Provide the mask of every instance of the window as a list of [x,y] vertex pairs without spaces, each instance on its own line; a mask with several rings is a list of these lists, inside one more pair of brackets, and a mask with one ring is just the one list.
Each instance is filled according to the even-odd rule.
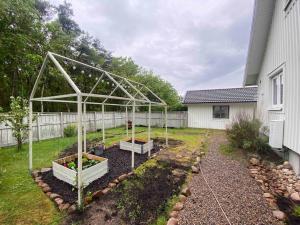
[[215,105],[217,106],[213,106],[213,118],[219,118],[217,119],[227,118],[228,120],[229,116],[229,106],[225,105]]
[[272,77],[271,76],[272,86],[272,106],[276,108],[277,107],[282,107],[283,103],[283,79],[282,70],[280,73]]

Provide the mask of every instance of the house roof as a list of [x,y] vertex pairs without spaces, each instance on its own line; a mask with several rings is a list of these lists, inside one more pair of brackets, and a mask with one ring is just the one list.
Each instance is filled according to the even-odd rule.
[[260,71],[264,56],[265,50],[267,45],[269,32],[271,26],[273,14],[274,9],[276,1],[272,0],[255,0],[254,10],[253,17],[252,26],[250,36],[250,41],[248,50],[248,54],[245,71],[244,78],[244,86],[251,85],[257,85],[257,81],[258,75]]
[[201,90],[187,91],[187,92],[184,99],[183,104],[189,104],[210,103],[235,103],[252,102],[256,102],[257,100],[257,87],[246,87],[244,88],[235,88],[219,89]]

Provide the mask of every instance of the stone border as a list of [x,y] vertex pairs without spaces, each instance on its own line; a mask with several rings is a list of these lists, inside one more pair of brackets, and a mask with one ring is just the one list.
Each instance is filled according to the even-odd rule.
[[[56,193],[51,192],[51,188],[48,184],[43,181],[40,175],[40,173],[48,172],[49,171],[53,169],[51,168],[43,168],[40,170],[35,170],[32,172],[32,176],[34,180],[37,184],[42,190],[49,198],[49,199],[53,201],[59,210],[62,211],[66,212],[70,214],[76,211],[77,207],[77,205],[75,204],[71,204],[63,200],[63,196],[60,195]],[[98,190],[92,193],[91,196],[86,196],[84,199],[84,205],[86,206],[92,202],[93,200],[98,199],[102,196],[108,194],[111,190],[117,186],[126,179],[134,174],[133,172],[129,172],[119,176],[119,177],[110,182],[107,187]]]
[[269,206],[273,211],[273,216],[279,220],[285,221],[287,215],[283,212],[279,210],[276,199],[276,196],[283,196],[289,199],[295,203],[300,203],[300,178],[296,176],[291,165],[286,161],[281,165],[276,165],[272,163],[261,160],[259,156],[255,155],[252,155],[249,161],[249,167],[250,176],[254,178],[264,192],[263,196],[266,200]]
[[[180,194],[179,197],[179,201],[174,205],[172,210],[169,214],[169,220],[167,221],[167,225],[177,225],[179,224],[179,220],[178,219],[180,211],[183,210],[184,206],[184,204],[189,196],[192,194],[190,188],[187,186],[182,189]],[[197,174],[200,172],[199,167],[200,162],[201,164],[201,158],[199,158],[205,155],[204,151],[199,154],[201,155],[196,157],[196,161],[194,163],[191,167],[191,170],[193,174]]]

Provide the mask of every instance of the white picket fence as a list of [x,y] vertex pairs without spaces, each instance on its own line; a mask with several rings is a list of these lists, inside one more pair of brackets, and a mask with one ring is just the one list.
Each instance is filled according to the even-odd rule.
[[[33,124],[33,138],[35,141],[48,139],[58,137],[63,137],[64,128],[71,124],[76,124],[77,118],[77,113],[45,113],[43,114],[37,114],[36,119]],[[104,115],[104,120],[105,128],[111,128],[120,126],[125,125],[126,117],[124,112],[106,112]],[[182,128],[187,126],[187,112],[181,111],[183,112],[168,112],[168,127]],[[87,127],[87,131],[95,131],[102,128],[102,112],[89,112],[85,121]],[[10,127],[6,126],[4,123],[0,125],[0,147],[15,145],[16,141],[12,135],[12,131]],[[151,125],[154,127],[160,127],[164,126],[164,114],[160,112],[153,112],[151,115]],[[147,126],[148,117],[148,113],[144,112],[136,112],[136,125],[142,125]],[[131,115],[129,112],[129,120],[131,119]]]

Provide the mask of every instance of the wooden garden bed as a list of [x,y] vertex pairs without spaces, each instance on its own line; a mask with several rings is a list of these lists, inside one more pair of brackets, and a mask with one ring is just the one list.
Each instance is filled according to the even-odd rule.
[[[134,152],[140,154],[144,154],[148,152],[153,149],[153,140],[148,141],[150,142],[144,142],[146,141],[136,139],[133,148]],[[132,145],[131,138],[130,140],[124,141],[120,141],[120,149],[123,150],[132,151]]]
[[[82,178],[83,186],[85,187],[89,185],[93,181],[98,179],[107,173],[108,173],[108,159],[86,153],[83,153],[83,157],[87,158],[89,160],[97,161],[95,164],[89,167],[82,170]],[[76,186],[77,176],[77,171],[66,166],[68,163],[73,162],[77,160],[77,154],[73,155],[58,159],[52,162],[53,170],[53,175],[60,180],[72,185],[72,186]]]

